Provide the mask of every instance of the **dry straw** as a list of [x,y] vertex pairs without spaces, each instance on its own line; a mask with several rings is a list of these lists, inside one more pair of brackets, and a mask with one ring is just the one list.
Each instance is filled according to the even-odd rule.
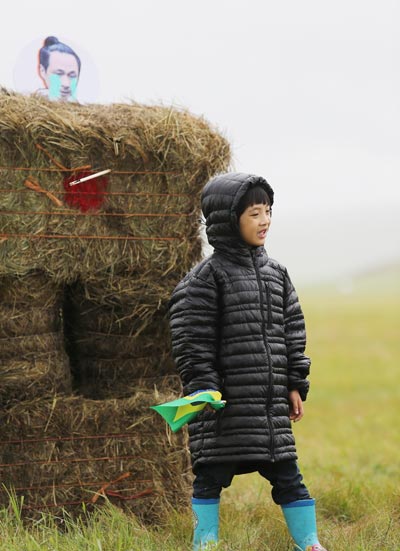
[[[39,97],[27,97],[2,90],[0,98],[0,396],[3,407],[0,420],[1,460],[0,470],[3,483],[25,497],[24,512],[47,506],[56,511],[95,499],[98,504],[100,489],[119,503],[127,503],[143,518],[154,519],[171,502],[176,508],[188,502],[187,469],[188,459],[184,435],[171,439],[163,421],[150,411],[148,406],[175,398],[180,386],[170,355],[166,305],[173,287],[201,256],[199,195],[208,178],[228,167],[230,156],[228,143],[205,120],[173,108],[132,104],[100,106],[55,103]],[[111,169],[95,190],[82,187],[72,198],[67,183],[89,173]],[[92,198],[97,208],[82,208]],[[73,391],[85,396],[67,397]]]
[[[139,389],[152,388],[159,380],[168,381],[177,391],[179,387],[176,381],[176,370],[171,357],[168,321],[165,312],[165,302],[159,303],[159,311],[150,317],[131,316],[138,309],[128,298],[125,303],[114,301],[114,306],[83,298],[84,286],[78,285],[68,291],[68,308],[65,312],[67,347],[71,362],[72,369],[81,392],[90,397],[96,398],[128,396]],[[125,298],[123,292],[120,298]]]
[[[43,98],[21,96],[3,91],[0,96],[0,236],[4,239],[0,251],[0,270],[5,274],[25,273],[32,269],[41,269],[61,283],[96,277],[107,280],[115,274],[134,278],[140,287],[141,279],[159,280],[173,271],[178,278],[200,255],[200,241],[198,236],[199,192],[210,176],[225,169],[229,161],[229,147],[226,141],[203,120],[181,110],[156,106],[146,107],[134,104],[112,105],[65,105],[48,101]],[[66,204],[63,185],[65,177],[74,175],[73,168],[89,165],[93,170],[112,169],[100,209],[84,213]],[[62,200],[64,205],[60,208],[46,194],[24,186],[27,178],[33,179],[41,189]]]
[[[0,414],[1,427],[0,468],[2,482],[9,490],[14,488],[18,496],[24,496],[24,513],[32,517],[36,512],[47,508],[57,515],[65,505],[73,514],[83,510],[80,504],[104,503],[104,495],[114,503],[127,507],[144,520],[153,521],[163,515],[172,502],[177,509],[188,504],[189,461],[184,433],[172,436],[166,432],[165,422],[148,408],[154,403],[170,399],[172,394],[138,393],[132,399],[95,401],[77,397],[59,397],[52,400],[39,399],[18,404]],[[0,504],[7,505],[7,494],[4,490],[0,495]]]
[[51,281],[44,274],[32,273],[25,276],[6,277],[0,278],[0,402],[3,407],[16,401],[51,395],[60,392],[70,393],[72,389],[70,362],[65,350],[64,334],[61,314],[63,301],[62,289]]

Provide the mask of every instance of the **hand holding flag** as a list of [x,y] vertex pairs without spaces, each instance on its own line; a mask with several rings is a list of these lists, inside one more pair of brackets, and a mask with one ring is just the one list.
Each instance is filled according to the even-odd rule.
[[221,399],[221,392],[213,390],[200,390],[189,395],[169,402],[151,407],[164,418],[171,428],[173,432],[177,432],[181,427],[196,417],[198,413],[202,410],[209,404],[212,408],[217,410],[225,407],[226,401]]

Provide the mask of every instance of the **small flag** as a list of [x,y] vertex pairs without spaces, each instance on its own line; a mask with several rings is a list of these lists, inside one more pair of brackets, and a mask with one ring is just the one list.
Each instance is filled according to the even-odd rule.
[[205,408],[208,403],[216,410],[225,407],[226,401],[221,399],[221,392],[212,390],[206,390],[202,391],[197,391],[187,396],[162,404],[150,407],[163,417],[170,426],[173,432],[177,432],[181,427],[196,417],[199,412]]

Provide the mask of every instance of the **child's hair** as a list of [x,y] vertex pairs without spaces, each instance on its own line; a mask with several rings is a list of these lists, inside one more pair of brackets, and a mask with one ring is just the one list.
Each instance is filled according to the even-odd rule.
[[240,200],[236,209],[237,219],[239,220],[240,217],[247,208],[253,205],[258,204],[271,205],[271,201],[266,190],[262,187],[258,185],[251,187],[243,196]]

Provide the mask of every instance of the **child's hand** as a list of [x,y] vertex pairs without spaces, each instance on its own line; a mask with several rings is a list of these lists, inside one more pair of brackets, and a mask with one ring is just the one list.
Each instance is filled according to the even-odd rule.
[[289,392],[290,419],[290,420],[296,422],[301,420],[304,414],[303,402],[298,391],[297,390],[293,390]]

